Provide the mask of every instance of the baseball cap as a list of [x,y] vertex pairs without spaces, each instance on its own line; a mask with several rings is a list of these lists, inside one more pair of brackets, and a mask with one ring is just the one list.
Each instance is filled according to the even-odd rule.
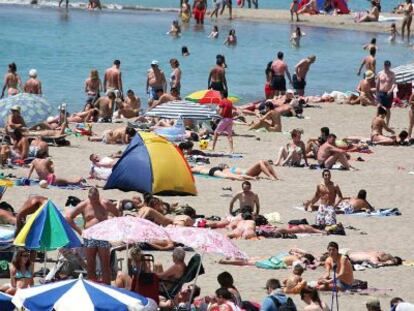
[[10,110],[15,111],[19,111],[20,112],[21,111],[21,107],[19,105],[15,105],[11,107]]
[[154,65],[158,66],[159,64],[160,63],[156,60],[152,60],[151,65]]

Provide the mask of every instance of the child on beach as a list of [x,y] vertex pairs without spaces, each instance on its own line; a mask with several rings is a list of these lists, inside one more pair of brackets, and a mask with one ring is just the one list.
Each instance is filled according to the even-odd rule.
[[299,1],[297,0],[293,0],[290,6],[291,20],[293,23],[293,19],[294,13],[296,16],[296,21],[299,22],[298,12],[299,8]]
[[217,39],[219,35],[219,33],[218,26],[216,25],[214,25],[211,32],[208,37],[208,38]]
[[292,273],[288,278],[283,281],[285,287],[283,291],[287,294],[299,294],[303,288],[305,288],[307,284],[305,280],[302,279],[302,275],[304,271],[304,267],[300,261],[299,261],[292,263]]
[[224,41],[224,45],[230,46],[238,44],[237,43],[237,39],[235,29],[231,29],[229,32],[229,34],[225,42]]
[[390,29],[390,35],[389,40],[391,43],[395,43],[396,39],[396,37],[399,33],[396,27],[396,24],[394,23],[392,23]]
[[229,142],[230,148],[230,152],[233,153],[233,136],[232,138],[233,132],[233,111],[236,110],[232,102],[228,99],[225,91],[221,93],[222,99],[219,105],[219,113],[222,118],[219,123],[214,133],[213,143],[212,150],[214,151],[219,135],[223,134],[227,135]]

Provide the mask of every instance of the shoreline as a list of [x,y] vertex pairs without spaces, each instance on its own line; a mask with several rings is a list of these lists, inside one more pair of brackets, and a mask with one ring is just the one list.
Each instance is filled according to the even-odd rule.
[[[295,21],[291,22],[290,17],[290,11],[286,10],[264,9],[247,9],[233,8],[233,20],[237,21],[258,22],[299,25],[302,26],[317,27],[376,33],[388,33],[391,23],[395,21],[397,28],[401,28],[401,21],[397,20],[388,22],[377,22],[355,23],[353,13],[346,15],[301,15],[299,23]],[[168,8],[148,7],[117,4],[107,4],[103,6],[103,12],[152,12],[160,14],[165,13],[178,13],[180,9],[174,8]],[[0,3],[0,6],[13,6],[17,7],[21,6],[25,7],[59,9],[56,2],[51,2],[34,5],[27,3],[14,3],[8,2],[6,3]],[[70,4],[70,10],[86,10],[87,3],[78,2]],[[386,18],[400,18],[402,15],[390,13],[384,13],[380,15]],[[228,12],[227,10],[218,20],[228,19]],[[208,16],[209,11],[208,9],[205,20],[210,20]]]

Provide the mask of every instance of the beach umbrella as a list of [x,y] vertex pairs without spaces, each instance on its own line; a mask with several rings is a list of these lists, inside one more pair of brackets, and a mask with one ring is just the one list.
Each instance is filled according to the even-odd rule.
[[113,168],[104,189],[118,189],[124,191],[137,191],[143,193],[149,193],[163,195],[196,195],[196,189],[193,176],[189,166],[181,151],[173,144],[166,139],[153,133],[142,132],[138,132],[134,137],[124,152],[122,156]]
[[249,257],[235,245],[229,238],[214,230],[204,228],[188,227],[167,227],[165,229],[172,241],[183,244],[198,250],[202,253],[218,253],[230,258],[246,259]]
[[155,311],[156,307],[155,302],[136,293],[123,289],[116,288],[108,285],[99,284],[84,280],[80,274],[79,279],[57,282],[39,286],[18,290],[12,300],[13,304],[18,308],[24,308],[31,311],[47,311],[51,310],[62,311],[91,311],[95,310],[108,311],[139,311],[143,310],[150,311]]
[[179,119],[208,120],[219,117],[215,108],[206,105],[202,105],[198,103],[190,101],[172,101],[157,106],[154,108],[146,112],[145,115],[151,117],[155,117],[173,119]]
[[[219,91],[211,90],[200,90],[202,91],[197,91],[186,96],[185,99],[190,101],[195,102],[202,104],[219,104],[221,100],[221,95]],[[230,94],[229,94],[227,98],[234,104],[240,101],[240,97]]]
[[14,297],[0,292],[0,310],[5,311],[13,311],[15,308],[14,304],[12,302],[12,298]]
[[414,64],[406,64],[408,65],[403,65],[392,68],[392,70],[395,74],[396,79],[396,83],[408,83],[414,81]]
[[25,93],[19,93],[19,94],[12,96],[7,97],[1,100],[0,101],[0,127],[4,127],[6,123],[8,115],[10,114],[10,110],[12,106],[17,105],[21,106],[21,114],[23,118],[28,126],[32,126],[38,123],[45,121],[51,114],[53,110],[52,106],[47,102],[45,98],[37,95]]
[[123,242],[127,243],[142,242],[150,242],[154,240],[168,240],[170,239],[164,228],[148,220],[131,216],[125,216],[123,217],[117,217],[106,220],[94,225],[89,228],[84,230],[82,234],[82,238],[91,239],[102,240],[110,242]]
[[82,246],[81,242],[69,224],[52,201],[48,200],[33,214],[23,227],[17,236],[14,241],[15,245],[24,247],[31,250],[46,251],[55,250],[62,247],[73,248],[80,247]]

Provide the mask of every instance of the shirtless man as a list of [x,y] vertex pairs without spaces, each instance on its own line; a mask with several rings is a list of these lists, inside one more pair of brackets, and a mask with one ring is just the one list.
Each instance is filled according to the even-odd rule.
[[88,140],[94,142],[99,142],[101,141],[106,144],[129,144],[132,138],[136,133],[135,129],[128,127],[120,127],[122,128],[111,129],[105,130],[102,134],[101,136],[92,136],[88,137]]
[[376,48],[372,47],[371,47],[369,51],[370,55],[366,56],[363,60],[358,71],[357,75],[359,76],[361,73],[363,67],[365,66],[366,71],[367,70],[371,70],[375,75],[376,71],[376,61],[375,56],[376,52]]
[[299,96],[304,96],[306,83],[306,76],[309,70],[311,65],[315,62],[316,58],[316,56],[315,55],[311,55],[304,59],[299,62],[295,67],[295,73],[292,78],[293,82],[293,86],[294,88],[297,92]]
[[157,90],[157,95],[159,99],[153,101],[151,106],[150,109],[152,109],[159,105],[172,101],[181,99],[179,95],[178,90],[177,88],[173,87],[172,89],[171,87],[170,93],[162,93],[162,89]]
[[387,113],[386,118],[386,123],[389,127],[389,123],[391,114],[391,109],[393,101],[393,92],[396,86],[396,81],[395,74],[391,69],[390,71],[391,66],[391,62],[387,60],[384,63],[384,70],[379,73],[376,85],[377,95],[377,99],[380,105],[385,109]]
[[76,185],[82,184],[85,178],[79,177],[72,179],[57,178],[54,172],[54,166],[53,162],[51,158],[41,159],[43,158],[35,158],[30,165],[30,169],[27,177],[29,180],[34,170],[37,173],[39,180],[46,180],[49,185],[59,186]]
[[235,213],[233,210],[235,201],[239,201],[240,208],[239,208],[238,212],[244,211],[249,208],[249,212],[254,216],[260,215],[259,214],[260,210],[260,206],[259,199],[258,195],[252,191],[251,190],[251,183],[248,181],[244,181],[242,184],[242,188],[243,190],[235,195],[232,199],[230,203],[229,213],[230,215],[234,215],[237,211]]
[[163,92],[165,92],[167,87],[167,81],[164,73],[159,67],[159,63],[156,59],[151,62],[151,68],[147,71],[146,92],[148,95],[148,105],[151,106],[152,102],[155,100],[159,100],[159,96],[158,98],[156,91],[159,89],[163,90]]
[[238,239],[240,238],[245,239],[252,239],[257,238],[256,231],[256,224],[251,213],[246,212],[242,214],[242,220],[240,220],[235,224],[230,224],[229,226],[232,231],[232,232],[227,234],[227,237],[231,239],[235,238]]
[[292,85],[292,81],[290,73],[287,65],[283,60],[284,56],[283,52],[279,51],[277,54],[277,59],[273,61],[272,66],[271,64],[272,75],[270,87],[275,91],[274,96],[283,95],[286,91],[286,86],[285,73],[288,78],[291,85]]
[[375,88],[372,87],[375,77],[374,71],[368,70],[365,73],[365,78],[359,82],[358,86],[357,87],[357,91],[359,92],[359,96],[356,100],[352,101],[351,99],[350,104],[361,104],[362,106],[375,105],[376,105],[376,102],[374,94],[375,94]]
[[216,66],[210,71],[208,79],[208,89],[217,90],[215,91],[224,92],[228,92],[227,82],[225,74],[225,65],[224,60],[221,56],[216,59]]
[[35,195],[31,195],[25,202],[22,207],[19,211],[16,216],[16,231],[15,235],[17,236],[20,231],[24,225],[26,221],[26,217],[36,212],[40,206],[41,207],[48,199],[47,197]]
[[[345,256],[339,253],[339,248],[337,242],[330,242],[327,248],[329,257],[325,260],[325,266],[326,272],[322,278],[318,280],[317,290],[332,290],[334,287],[336,285],[337,289],[341,291],[346,291],[351,289],[353,281],[354,281],[352,264],[349,259]],[[331,273],[333,270],[336,275],[336,280],[331,277]],[[336,284],[332,282],[336,281]]]
[[6,123],[6,133],[9,134],[13,134],[14,129],[19,129],[25,131],[26,129],[26,125],[24,120],[22,116],[21,115],[21,107],[17,105],[15,105],[10,108],[11,113],[8,117]]
[[335,144],[336,139],[336,135],[332,134],[329,134],[326,142],[322,145],[320,147],[317,154],[317,158],[319,165],[323,168],[331,169],[334,164],[338,162],[345,168],[343,169],[349,170],[351,166],[350,165],[347,158],[347,152],[342,149],[336,147]]
[[124,102],[119,109],[119,113],[124,117],[126,118],[130,118],[139,116],[139,113],[141,109],[141,102],[140,98],[136,96],[133,90],[128,90],[127,92],[127,96]]
[[[74,220],[79,214],[83,217],[85,226],[83,227],[87,229],[109,218],[110,214],[115,217],[120,216],[120,213],[114,204],[108,200],[100,198],[99,192],[96,187],[92,187],[89,191],[87,200],[81,202],[74,208],[69,210],[66,216],[67,220],[73,229],[80,235],[82,235],[82,229],[77,226]],[[91,239],[84,239],[84,245],[86,253],[87,271],[88,279],[95,281],[97,280],[96,271],[96,255],[98,255],[102,266],[102,279],[104,283],[109,285],[111,281],[110,254],[110,243],[106,241]]]
[[394,136],[389,137],[382,134],[384,129],[392,134],[396,134],[393,130],[388,127],[385,121],[386,115],[387,113],[385,109],[380,106],[377,111],[377,115],[373,120],[371,124],[371,142],[380,145],[394,145],[396,142],[396,137]]
[[354,264],[360,264],[364,262],[368,262],[376,267],[381,267],[398,265],[402,265],[402,259],[397,256],[392,256],[391,254],[380,251],[355,251],[349,250],[345,254],[350,260]]
[[12,160],[25,159],[29,156],[30,143],[27,137],[23,136],[21,129],[15,129],[13,135],[12,140],[13,144],[11,148],[10,149],[7,145],[1,146],[1,150],[2,158],[6,156],[11,158]]
[[249,127],[249,130],[254,130],[258,129],[263,128],[267,129],[268,131],[277,132],[281,132],[282,130],[281,117],[280,113],[275,110],[274,107],[273,103],[269,101],[268,100],[265,104],[265,115],[252,123]]
[[7,96],[11,96],[15,95],[19,93],[19,87],[22,88],[22,85],[20,77],[17,73],[17,67],[15,63],[12,63],[8,65],[8,71],[4,78],[4,83],[0,99],[4,97],[5,90],[7,89]]
[[343,198],[339,185],[335,184],[331,181],[331,174],[329,170],[325,169],[322,174],[323,180],[319,185],[317,185],[316,191],[312,199],[305,202],[304,207],[306,211],[311,211],[315,209],[315,205],[320,199],[320,206],[333,208],[332,209],[334,214],[335,212],[333,209],[336,205],[337,197],[339,203]]
[[143,206],[138,210],[137,217],[149,220],[161,226],[185,226],[189,227],[193,226],[194,222],[191,216],[196,216],[192,213],[193,209],[186,211],[184,208],[183,215],[178,215],[171,217],[166,216],[156,210],[152,207],[147,206]]
[[104,87],[104,92],[111,91],[113,91],[117,98],[118,97],[122,97],[123,92],[122,75],[120,69],[121,62],[119,60],[115,60],[114,59],[113,66],[109,68],[105,71],[103,87]]
[[101,97],[96,101],[94,105],[99,109],[99,116],[100,120],[108,122],[113,119],[112,118],[113,114],[113,110],[115,106],[115,102],[116,96],[114,91],[108,91],[106,96]]
[[26,82],[24,86],[24,92],[33,94],[42,95],[42,90],[41,81],[37,79],[37,73],[36,69],[31,69],[29,72],[29,78]]

